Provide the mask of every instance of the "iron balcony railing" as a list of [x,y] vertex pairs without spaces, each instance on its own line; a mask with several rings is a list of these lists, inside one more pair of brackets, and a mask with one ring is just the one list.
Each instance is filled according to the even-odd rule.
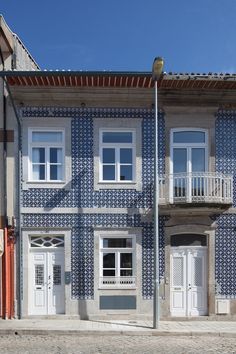
[[161,175],[159,178],[159,205],[181,203],[209,203],[232,204],[233,198],[233,179],[231,175],[227,175],[215,172],[197,172],[193,173],[180,173],[165,175]]

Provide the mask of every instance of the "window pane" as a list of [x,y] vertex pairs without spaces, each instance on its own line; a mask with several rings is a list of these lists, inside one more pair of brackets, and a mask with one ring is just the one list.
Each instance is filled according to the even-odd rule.
[[132,165],[132,149],[120,149],[120,163],[131,163]]
[[110,277],[115,276],[115,270],[103,270],[103,276],[112,276]]
[[120,268],[132,268],[132,254],[130,253],[121,253],[120,256]]
[[173,172],[175,173],[186,172],[187,170],[187,149],[183,148],[179,149],[175,148],[173,151]]
[[62,132],[40,132],[36,131],[38,132],[32,132],[32,141],[35,142],[62,142]]
[[115,163],[115,149],[103,149],[103,163]]
[[33,148],[32,151],[32,162],[35,163],[45,163],[45,149],[43,148]]
[[173,142],[176,143],[205,143],[205,134],[204,132],[196,131],[183,131],[181,132],[174,132],[173,137]]
[[102,141],[105,143],[132,143],[132,132],[103,132],[102,135]]
[[62,166],[58,165],[50,165],[50,180],[62,180]]
[[62,163],[62,149],[60,148],[50,148],[50,163]]
[[115,254],[113,253],[104,253],[103,256],[103,268],[115,268]]
[[126,276],[126,277],[134,275],[132,273],[132,269],[129,270],[120,270],[120,276]]
[[110,180],[114,181],[115,179],[115,166],[111,165],[113,166],[106,165],[104,166],[103,167],[103,180]]
[[127,166],[125,165],[121,165],[120,168],[120,179],[121,181],[126,180],[130,180],[131,182],[132,178],[132,165]]
[[192,172],[204,172],[205,170],[205,149],[203,148],[192,148]]
[[33,174],[33,180],[45,180],[45,165],[33,165],[33,172],[32,170]]
[[103,248],[132,248],[132,238],[104,238],[103,241]]

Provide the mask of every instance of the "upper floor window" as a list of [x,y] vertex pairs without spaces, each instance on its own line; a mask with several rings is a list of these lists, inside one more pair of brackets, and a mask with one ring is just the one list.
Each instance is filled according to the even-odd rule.
[[102,182],[129,182],[134,181],[135,177],[134,175],[135,167],[135,130],[108,130],[102,129],[100,132],[100,174]]
[[182,173],[203,172],[207,171],[207,131],[200,129],[173,129],[171,133],[171,143],[172,169],[171,173]]
[[44,182],[53,181],[63,181],[64,177],[64,130],[42,130],[38,129],[36,130],[29,130],[29,152],[30,164],[29,179],[32,181]]

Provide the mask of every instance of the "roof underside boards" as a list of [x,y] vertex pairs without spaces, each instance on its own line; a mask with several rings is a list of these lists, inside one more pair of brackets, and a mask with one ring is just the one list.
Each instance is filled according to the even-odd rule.
[[[26,72],[20,71],[9,71],[7,72],[1,72],[0,75],[6,77],[7,81],[10,86],[37,87],[100,87],[107,88],[111,87],[120,88],[150,88],[154,86],[154,83],[150,72],[98,72],[83,72],[61,71],[31,71]],[[229,90],[236,90],[236,75],[222,74],[201,75],[199,74],[164,74],[158,81],[158,87],[162,89],[200,89]]]

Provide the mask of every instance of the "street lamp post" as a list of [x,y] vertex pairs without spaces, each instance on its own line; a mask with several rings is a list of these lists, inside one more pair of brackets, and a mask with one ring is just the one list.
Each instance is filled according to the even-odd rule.
[[160,312],[159,299],[159,224],[158,220],[159,220],[158,208],[159,196],[158,163],[158,88],[157,86],[158,80],[162,74],[164,64],[164,60],[160,57],[156,57],[154,60],[152,70],[152,78],[154,82],[155,86],[155,132],[154,137],[155,135],[154,142],[154,286],[153,309],[153,328],[157,330],[159,323]]

